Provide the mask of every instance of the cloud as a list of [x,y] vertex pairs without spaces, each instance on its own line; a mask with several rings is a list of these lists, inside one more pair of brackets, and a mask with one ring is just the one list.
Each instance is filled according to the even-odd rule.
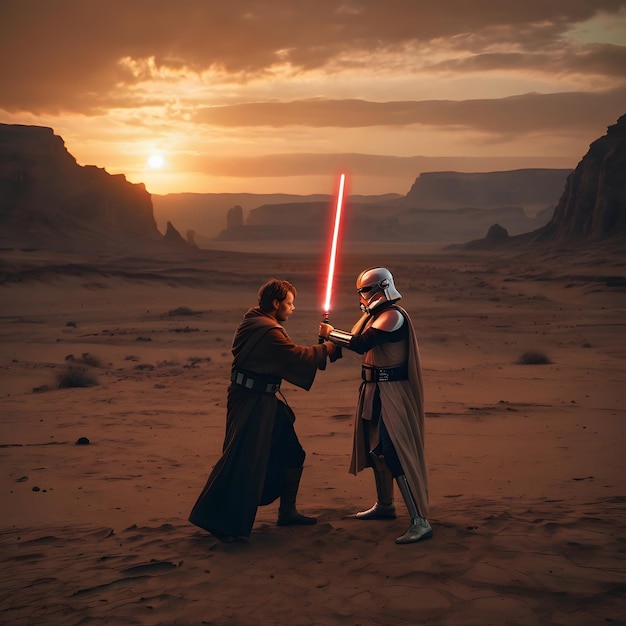
[[611,78],[614,85],[617,78],[618,83],[626,84],[626,47],[609,44],[588,44],[582,47],[562,48],[558,51],[552,50],[528,51],[524,53],[518,52],[488,52],[467,56],[448,59],[429,66],[425,71],[436,72],[497,72],[501,71],[534,72],[560,74],[565,72]]
[[616,119],[625,112],[626,88],[607,92],[593,93],[527,94],[508,98],[455,101],[389,102],[372,102],[360,100],[346,100],[342,101],[315,99],[306,101],[254,103],[205,108],[197,113],[194,122],[216,126],[269,126],[278,128],[293,125],[313,127],[356,127],[426,125],[509,135],[521,135],[548,129],[573,129],[582,130],[595,129]]
[[[220,71],[240,81],[271,76],[277,67],[290,67],[292,72],[335,71],[348,67],[357,67],[365,54],[373,72],[404,66],[406,73],[431,62],[414,55],[426,49],[448,54],[447,71],[511,69],[521,67],[544,71],[556,63],[557,70],[623,76],[624,49],[619,47],[591,48],[576,55],[568,36],[576,26],[598,16],[624,16],[626,0],[528,0],[522,4],[490,0],[441,0],[435,4],[410,0],[312,0],[296,3],[291,0],[239,0],[230,3],[217,0],[106,0],[3,0],[0,10],[0,81],[0,108],[55,114],[62,110],[93,114],[124,104],[119,92],[156,80],[170,85],[170,92],[184,99],[186,94],[177,90],[177,76]],[[558,62],[550,63],[549,56],[557,49],[565,50]],[[142,66],[147,71],[132,71]]]
[[623,83],[626,78],[626,46],[620,46],[609,44],[603,44],[593,45],[589,44],[576,56],[577,67],[582,71],[610,76],[620,80]]
[[[303,180],[313,190],[336,169],[347,169],[367,192],[404,188],[421,171],[444,169],[475,171],[525,167],[573,167],[591,142],[626,111],[626,0],[527,0],[523,3],[498,0],[441,0],[429,3],[413,0],[165,0],[0,0],[0,115],[5,122],[50,126],[62,135],[80,163],[94,163],[138,181],[147,180],[162,192],[224,188],[239,190],[243,180],[250,190],[287,185],[296,190]],[[168,155],[168,169],[146,173],[144,160],[157,149]]]

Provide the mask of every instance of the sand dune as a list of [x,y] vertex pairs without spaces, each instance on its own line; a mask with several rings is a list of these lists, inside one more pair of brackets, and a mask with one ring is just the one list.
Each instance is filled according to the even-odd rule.
[[[316,527],[276,527],[276,504],[260,508],[250,542],[225,545],[186,522],[188,514],[222,446],[231,334],[262,281],[273,276],[291,279],[299,289],[295,312],[285,327],[297,343],[314,343],[320,314],[321,260],[307,250],[245,254],[221,249],[192,259],[90,259],[33,251],[6,250],[1,253],[0,452],[2,475],[0,624],[72,624],[356,625],[566,625],[625,624],[624,528],[626,523],[625,391],[624,258],[599,249],[575,255],[403,252],[390,257],[388,251],[371,249],[342,256],[331,322],[348,329],[358,314],[353,279],[362,268],[383,263],[392,269],[419,336],[425,375],[432,540],[401,547],[393,542],[409,522],[399,498],[399,518],[386,522],[358,522],[351,515],[373,503],[374,487],[370,473],[348,474],[353,412],[359,381],[359,358],[349,354],[320,374],[309,393],[284,384],[285,395],[296,412],[298,433],[307,453],[298,507],[320,517]],[[83,388],[56,388],[57,377],[70,365],[85,365],[98,384]],[[551,362],[543,366],[516,363],[525,351],[542,351]],[[83,436],[90,445],[75,444]]]

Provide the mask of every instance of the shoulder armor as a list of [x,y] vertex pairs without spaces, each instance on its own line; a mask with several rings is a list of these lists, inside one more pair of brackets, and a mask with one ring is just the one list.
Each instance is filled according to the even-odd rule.
[[371,326],[374,328],[386,332],[392,332],[401,328],[404,322],[404,316],[400,311],[394,308],[390,308],[381,312],[375,319]]

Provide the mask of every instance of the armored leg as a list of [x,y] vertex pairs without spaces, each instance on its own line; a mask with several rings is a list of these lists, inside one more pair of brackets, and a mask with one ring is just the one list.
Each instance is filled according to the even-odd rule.
[[394,541],[398,544],[402,544],[413,543],[431,537],[433,533],[432,528],[427,519],[421,516],[418,509],[408,483],[406,475],[401,475],[396,478],[399,488],[401,492],[409,513],[411,521],[410,528],[401,536]]
[[283,477],[282,489],[278,514],[277,525],[281,526],[292,525],[312,525],[317,523],[317,518],[306,516],[298,512],[296,508],[296,499],[303,468],[287,469]]
[[393,488],[393,477],[383,458],[378,456],[375,452],[370,452],[370,456],[372,460],[377,493],[377,501],[370,509],[357,513],[355,517],[362,520],[395,519],[396,511],[394,503]]

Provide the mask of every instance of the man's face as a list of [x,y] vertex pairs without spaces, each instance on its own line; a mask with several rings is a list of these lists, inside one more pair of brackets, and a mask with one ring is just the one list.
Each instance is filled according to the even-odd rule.
[[295,308],[294,301],[294,297],[293,293],[289,292],[286,297],[283,301],[274,300],[274,311],[276,320],[281,323],[286,321],[294,310]]

